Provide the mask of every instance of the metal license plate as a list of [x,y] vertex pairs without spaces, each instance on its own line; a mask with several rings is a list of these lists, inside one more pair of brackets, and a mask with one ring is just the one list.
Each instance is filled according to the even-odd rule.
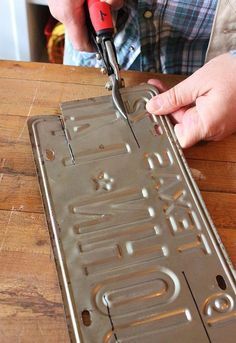
[[53,246],[72,341],[79,342],[214,342],[235,342],[236,329],[235,292],[235,282],[234,273],[218,235],[212,223],[177,142],[168,119],[163,117],[148,116],[145,110],[145,102],[157,93],[149,84],[125,89],[122,94],[131,123],[139,143],[138,147],[127,124],[115,111],[110,96],[70,102],[62,104],[62,117],[44,116],[31,119],[29,123],[30,135]]

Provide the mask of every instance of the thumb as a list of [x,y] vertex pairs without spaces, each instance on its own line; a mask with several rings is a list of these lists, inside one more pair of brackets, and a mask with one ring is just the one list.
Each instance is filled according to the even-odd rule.
[[204,138],[204,126],[198,113],[196,107],[191,107],[193,108],[188,109],[183,115],[181,123],[175,125],[174,128],[175,133],[178,140],[182,148],[187,148],[193,145]]
[[178,110],[182,107],[193,103],[200,94],[199,87],[199,77],[197,72],[192,75],[169,90],[154,97],[147,103],[146,107],[147,111],[153,114],[162,115],[166,115]]

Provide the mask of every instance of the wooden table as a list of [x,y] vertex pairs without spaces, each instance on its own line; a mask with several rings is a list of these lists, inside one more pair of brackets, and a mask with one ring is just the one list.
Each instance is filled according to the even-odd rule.
[[[0,342],[35,342],[65,342],[69,341],[57,276],[41,199],[28,135],[27,120],[30,116],[41,114],[59,114],[59,103],[63,101],[102,95],[108,92],[103,88],[107,78],[100,74],[98,70],[91,69],[34,63],[0,62]],[[185,151],[185,155],[194,174],[208,209],[234,265],[236,267],[236,134],[223,141],[215,143],[201,144]],[[134,85],[147,80],[153,75],[146,73],[125,72],[124,77],[127,85]],[[183,77],[163,75],[159,77],[171,85],[180,81]]]

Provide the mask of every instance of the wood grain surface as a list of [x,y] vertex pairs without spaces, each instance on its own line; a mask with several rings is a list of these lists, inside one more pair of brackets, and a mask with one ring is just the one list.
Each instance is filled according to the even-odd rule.
[[[35,170],[26,121],[30,116],[46,114],[59,114],[59,102],[70,100],[79,99],[107,94],[104,85],[107,80],[106,76],[100,75],[100,71],[92,69],[35,63],[16,63],[3,60],[0,64],[0,267],[0,342],[69,342],[61,295],[52,252]],[[236,265],[236,134],[223,141],[215,143],[202,143],[184,152],[209,211],[234,266]],[[123,76],[127,86],[141,83],[156,75],[147,73],[125,72]],[[182,80],[182,76],[161,75],[157,76],[171,86]]]

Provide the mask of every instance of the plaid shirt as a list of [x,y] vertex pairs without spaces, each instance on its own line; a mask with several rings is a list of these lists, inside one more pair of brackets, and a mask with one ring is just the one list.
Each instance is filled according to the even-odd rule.
[[[116,21],[117,32],[114,39],[117,52],[118,61],[122,69],[137,69],[142,71],[146,71],[179,74],[191,74],[203,65],[210,37],[217,1],[216,0],[125,0],[123,8],[118,11]],[[94,53],[79,52],[74,50],[70,42],[66,39],[64,63],[72,65],[90,66],[101,67],[101,62],[97,61]]]

